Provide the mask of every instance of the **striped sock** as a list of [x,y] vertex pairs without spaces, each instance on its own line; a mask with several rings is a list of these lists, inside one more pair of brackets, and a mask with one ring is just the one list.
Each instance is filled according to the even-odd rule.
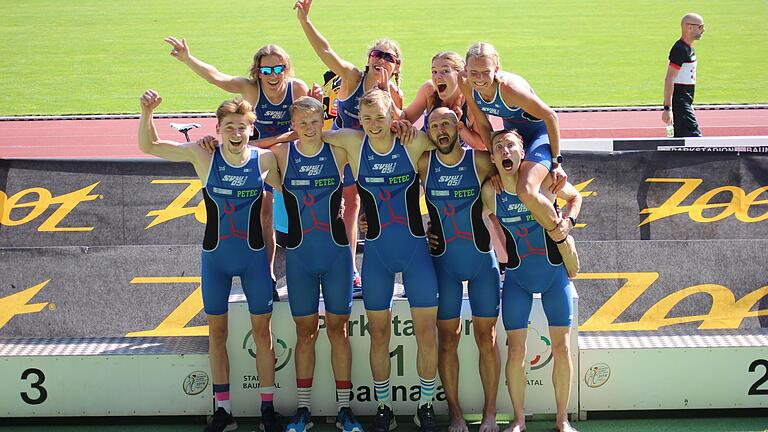
[[376,400],[381,404],[391,407],[391,390],[390,383],[389,379],[382,381],[374,381]]
[[297,378],[296,381],[297,388],[298,408],[311,408],[311,398],[313,378],[304,378],[306,379]]
[[230,384],[214,384],[213,387],[217,410],[220,407],[225,409],[229,413],[231,413],[230,394]]
[[419,378],[420,384],[420,394],[419,407],[432,402],[435,390],[436,384],[436,376],[431,379],[425,379],[420,376]]
[[262,415],[266,411],[270,409],[274,410],[274,403],[273,403],[275,387],[271,386],[269,387],[260,387],[261,403],[261,409]]
[[340,410],[343,408],[350,408],[350,402],[352,385],[351,381],[347,380],[336,380],[336,396],[338,408]]

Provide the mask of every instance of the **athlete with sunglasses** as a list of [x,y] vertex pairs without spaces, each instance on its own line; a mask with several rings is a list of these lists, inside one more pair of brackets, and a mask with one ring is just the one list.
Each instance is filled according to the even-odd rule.
[[[341,78],[341,86],[338,96],[338,112],[334,129],[344,128],[361,129],[358,105],[360,97],[367,91],[375,87],[388,91],[394,101],[395,111],[399,113],[403,105],[402,94],[399,87],[402,56],[399,45],[393,40],[384,39],[375,41],[368,51],[367,64],[362,72],[353,64],[339,57],[333,50],[325,37],[317,30],[308,17],[312,0],[301,0],[294,3],[298,19],[307,38],[318,56],[325,65]],[[358,228],[358,216],[360,201],[350,168],[346,166],[344,173],[344,197],[345,203],[344,220],[353,255],[355,257]],[[355,267],[355,297],[359,297],[361,280]],[[392,77],[394,82],[389,81]]]
[[[198,75],[210,83],[226,91],[239,94],[252,105],[256,116],[252,140],[274,137],[290,130],[290,118],[289,107],[297,98],[308,95],[308,87],[302,80],[295,78],[290,57],[286,51],[277,45],[267,45],[260,48],[254,56],[249,77],[232,76],[221,72],[216,68],[191,55],[186,40],[168,37],[164,39],[172,48],[170,55],[182,62]],[[275,226],[282,234],[287,232],[287,216],[282,195],[279,191],[274,194],[274,205],[262,205],[261,224],[266,244],[272,278],[273,292],[273,300],[278,300],[274,270],[275,244]],[[273,203],[273,192],[271,187],[265,187],[265,202]],[[278,216],[275,224],[275,212]]]

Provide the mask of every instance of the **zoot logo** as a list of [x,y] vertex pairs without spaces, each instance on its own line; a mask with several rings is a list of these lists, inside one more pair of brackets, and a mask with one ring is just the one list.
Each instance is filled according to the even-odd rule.
[[[0,191],[0,226],[19,226],[31,222],[40,216],[52,205],[58,204],[59,206],[49,217],[40,224],[37,231],[42,232],[91,232],[95,227],[62,227],[58,225],[81,203],[103,197],[99,195],[92,195],[91,191],[100,183],[96,182],[90,185],[75,191],[59,196],[53,196],[49,190],[41,187],[34,187],[17,192],[9,197],[5,191]],[[30,209],[27,214],[17,219],[12,218],[12,212],[17,209]],[[28,200],[34,196],[35,200]]]
[[[702,223],[709,223],[719,221],[735,215],[738,220],[745,223],[752,223],[768,220],[768,210],[753,217],[749,211],[752,206],[768,206],[768,199],[757,199],[768,191],[768,186],[761,186],[748,194],[738,186],[723,186],[707,191],[694,200],[691,205],[682,205],[704,181],[696,178],[647,178],[646,183],[681,183],[680,187],[663,203],[658,207],[643,208],[639,214],[649,215],[638,225],[641,226],[682,213],[687,213],[692,220]],[[730,195],[730,201],[724,202],[711,202],[719,195]]]

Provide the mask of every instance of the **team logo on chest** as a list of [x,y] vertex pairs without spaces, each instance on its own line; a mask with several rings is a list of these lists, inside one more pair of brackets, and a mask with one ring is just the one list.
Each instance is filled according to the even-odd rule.
[[248,176],[242,176],[226,175],[222,178],[222,182],[229,183],[233,187],[241,186],[245,185],[246,182],[248,178]]
[[439,183],[444,184],[446,185],[444,186],[458,186],[463,178],[463,174],[458,174],[460,175],[440,175],[438,181]]
[[299,173],[303,173],[309,176],[315,176],[319,175],[322,171],[324,164],[320,164],[316,165],[304,165],[299,168]]
[[390,163],[375,163],[372,168],[372,170],[377,172],[381,174],[389,174],[394,173],[396,168],[397,164],[396,162],[392,162]]

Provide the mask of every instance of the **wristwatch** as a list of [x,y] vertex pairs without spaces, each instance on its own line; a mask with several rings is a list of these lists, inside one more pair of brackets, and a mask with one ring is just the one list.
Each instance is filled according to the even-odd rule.
[[570,221],[572,225],[572,227],[575,227],[576,225],[576,218],[572,216],[568,216],[568,218]]
[[664,111],[670,111],[671,109],[672,108],[668,105],[664,105],[663,108]]
[[554,169],[558,167],[559,165],[563,163],[564,159],[562,155],[556,155],[558,156],[553,156],[551,161],[552,163],[552,169]]

